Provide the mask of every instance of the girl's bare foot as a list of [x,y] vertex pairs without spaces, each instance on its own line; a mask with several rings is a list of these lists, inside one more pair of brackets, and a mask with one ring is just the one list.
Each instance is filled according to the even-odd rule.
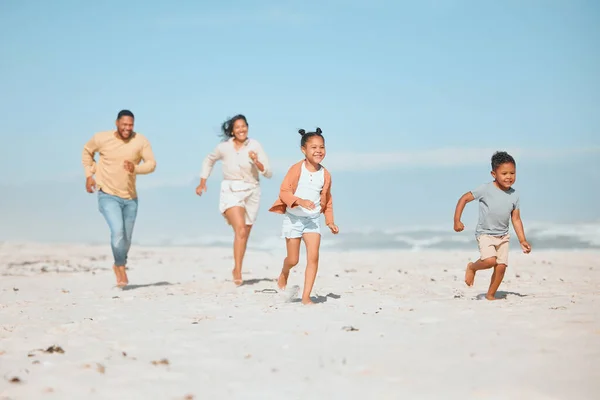
[[472,286],[474,282],[475,274],[475,270],[472,269],[473,262],[469,262],[466,269],[465,274],[465,282],[467,285],[468,286]]
[[497,300],[499,299],[494,296],[496,295],[493,295],[487,294],[485,298],[488,300],[493,301],[493,300]]
[[232,270],[233,281],[236,286],[240,286],[243,282],[241,270],[237,270],[236,269]]
[[286,287],[290,271],[291,270],[283,268],[285,269],[282,269],[281,273],[278,279],[278,285],[279,289],[284,290],[285,290]]

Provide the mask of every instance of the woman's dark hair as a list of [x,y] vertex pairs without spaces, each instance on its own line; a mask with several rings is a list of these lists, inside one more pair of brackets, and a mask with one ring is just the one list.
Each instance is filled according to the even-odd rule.
[[240,119],[244,121],[247,126],[248,124],[247,120],[245,116],[241,114],[239,114],[229,119],[222,124],[221,128],[223,139],[223,140],[227,140],[232,137],[234,136],[233,133],[233,127],[236,121]]
[[321,137],[324,142],[324,138],[322,135],[322,131],[318,126],[314,132],[306,132],[303,128],[298,131],[301,136],[302,136],[301,143],[301,147],[304,147],[307,141],[312,137],[317,136]]

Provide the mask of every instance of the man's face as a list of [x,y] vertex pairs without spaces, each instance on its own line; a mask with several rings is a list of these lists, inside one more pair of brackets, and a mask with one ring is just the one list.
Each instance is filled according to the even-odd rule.
[[134,125],[134,119],[129,116],[124,116],[120,118],[116,121],[117,131],[120,137],[126,140],[130,138],[133,131]]

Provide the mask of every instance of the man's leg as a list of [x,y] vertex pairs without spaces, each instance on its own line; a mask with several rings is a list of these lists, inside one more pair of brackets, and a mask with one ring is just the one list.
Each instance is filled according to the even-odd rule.
[[123,208],[123,218],[125,238],[125,263],[122,265],[126,265],[127,261],[128,253],[130,249],[131,245],[133,232],[136,220],[138,207],[138,199],[133,199],[131,200],[125,200]]
[[124,253],[123,251],[125,243],[124,221],[122,208],[123,202],[120,198],[100,192],[98,196],[99,210],[104,217],[109,227],[111,235],[111,247],[114,260],[114,264],[113,268],[116,274],[118,286],[122,286],[127,282],[123,282],[124,277],[122,276],[124,268],[119,268],[125,265]]

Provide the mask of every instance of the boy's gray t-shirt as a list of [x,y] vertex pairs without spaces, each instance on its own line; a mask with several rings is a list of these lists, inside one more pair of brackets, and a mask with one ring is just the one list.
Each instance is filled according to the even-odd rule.
[[493,181],[492,182],[484,184],[471,192],[479,204],[479,215],[477,227],[475,232],[476,236],[484,235],[501,236],[508,234],[509,230],[509,224],[512,211],[519,208],[519,197],[515,189],[511,188],[506,192],[498,188]]

